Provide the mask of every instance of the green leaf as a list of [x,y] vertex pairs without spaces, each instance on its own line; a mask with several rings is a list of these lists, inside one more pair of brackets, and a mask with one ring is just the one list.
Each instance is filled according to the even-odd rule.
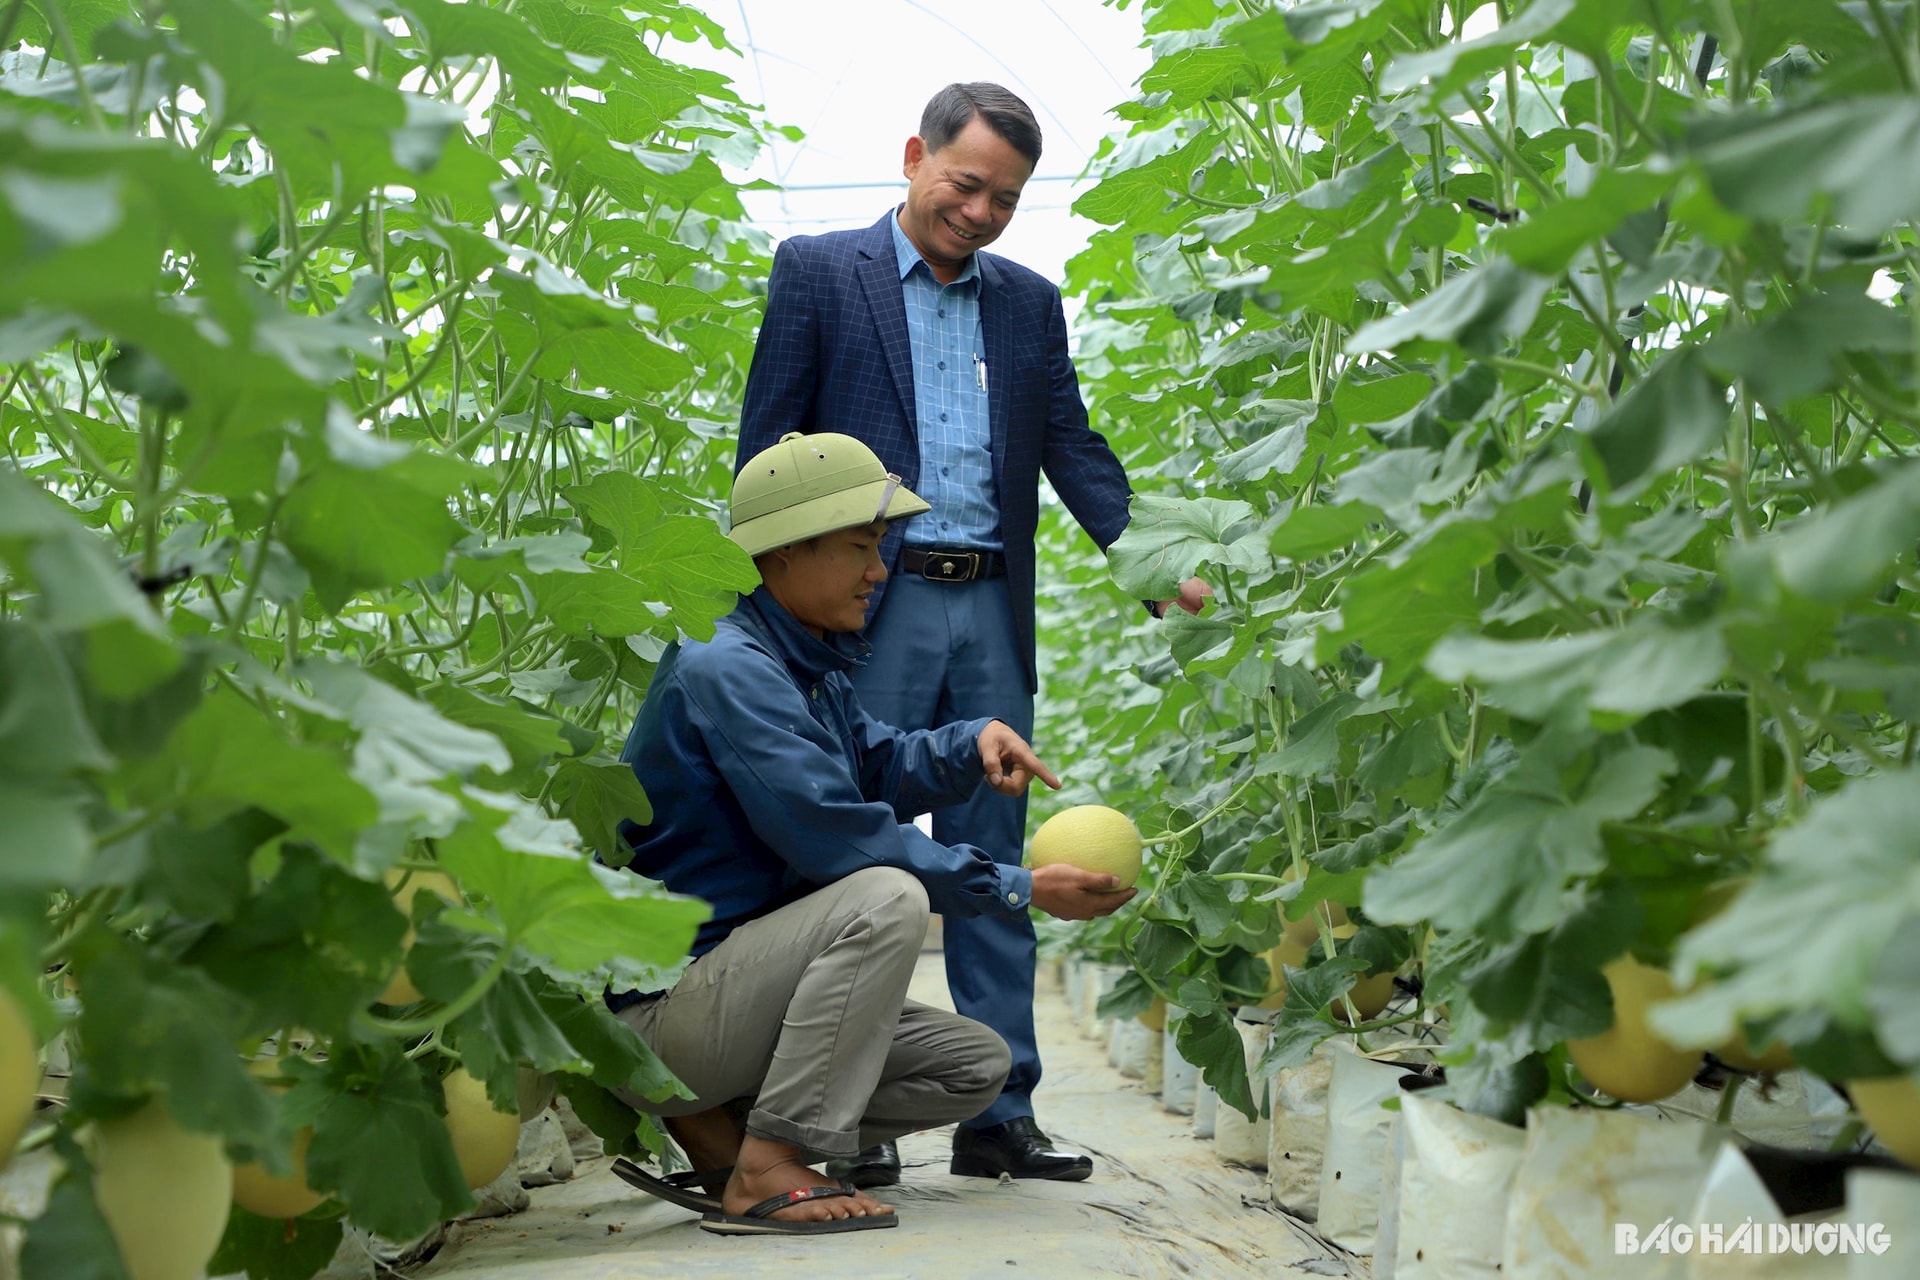
[[1340,616],[1336,625],[1323,626],[1316,641],[1322,658],[1331,658],[1343,645],[1356,642],[1387,668],[1382,687],[1397,687],[1416,674],[1428,650],[1448,633],[1479,626],[1479,612],[1474,591],[1475,571],[1494,556],[1495,546],[1478,531],[1456,527],[1435,538],[1400,564],[1376,565],[1348,579],[1337,595]]
[[17,894],[59,886],[78,887],[93,853],[94,841],[85,816],[87,797],[79,789],[20,784],[0,778],[0,885]]
[[338,1218],[273,1219],[261,1217],[236,1205],[232,1208],[225,1234],[207,1268],[210,1275],[244,1273],[252,1280],[309,1280],[331,1262],[344,1236],[344,1222]]
[[72,672],[43,628],[35,624],[0,620],[0,768],[18,780],[30,776],[53,777],[76,771],[95,771],[109,768],[113,762],[94,730]]
[[1319,408],[1310,401],[1267,401],[1262,404],[1267,411],[1257,425],[1266,432],[1252,443],[1219,458],[1216,464],[1223,479],[1236,483],[1257,482],[1275,473],[1290,476],[1300,463],[1307,447],[1309,428]]
[[1385,68],[1381,86],[1384,92],[1396,93],[1425,83],[1434,100],[1443,100],[1469,83],[1474,77],[1507,64],[1518,47],[1545,35],[1576,10],[1575,0],[1533,0],[1518,15],[1492,31],[1471,40],[1447,43],[1432,51],[1398,56]]
[[33,485],[10,471],[0,471],[0,557],[28,584],[40,592],[34,612],[56,631],[78,631],[118,622],[128,622],[157,645],[165,644],[165,634],[150,607],[98,538],[62,513],[58,505]]
[[1570,700],[1592,712],[1635,718],[1657,709],[1681,705],[1713,686],[1725,671],[1729,655],[1719,630],[1709,627],[1678,628],[1643,616],[1622,630],[1594,632],[1535,641],[1500,641],[1480,636],[1454,635],[1440,642],[1427,656],[1426,666],[1437,678],[1450,683],[1475,682],[1485,687],[1493,704],[1523,717],[1545,721]]
[[[1842,1026],[1863,1029],[1874,1025],[1875,967],[1920,910],[1920,773],[1908,768],[1857,778],[1815,801],[1800,822],[1777,833],[1757,874],[1723,912],[1681,938],[1675,953],[1674,978],[1683,991],[1702,974],[1715,973],[1716,979],[1652,1010],[1650,1018],[1656,1030],[1682,1044],[1709,1046],[1729,1038],[1738,1023],[1797,1009],[1826,1009]],[[1795,948],[1779,947],[1782,929],[1801,928]],[[1822,920],[1826,926],[1808,933],[1806,920]]]
[[1545,1047],[1562,1040],[1599,1034],[1613,1024],[1613,1012],[1607,983],[1599,970],[1631,944],[1634,919],[1631,900],[1592,893],[1583,897],[1581,905],[1547,931],[1488,949],[1463,975],[1473,1000],[1484,1013],[1514,1028],[1530,1042]]
[[563,815],[574,824],[589,847],[609,866],[623,867],[631,857],[631,849],[620,833],[621,824],[630,821],[643,826],[652,820],[651,804],[629,765],[622,763],[598,763],[574,760],[562,762],[553,774],[552,797]]
[[1920,213],[1920,104],[1905,96],[1858,97],[1793,109],[1768,111],[1750,108],[1727,117],[1701,116],[1689,139],[1694,159],[1704,172],[1716,199],[1726,208],[1749,217],[1779,222],[1800,221],[1816,210],[1827,220],[1869,236]]
[[1188,1015],[1179,1021],[1176,1036],[1176,1047],[1182,1058],[1199,1067],[1206,1083],[1217,1091],[1221,1103],[1236,1108],[1251,1121],[1258,1118],[1248,1079],[1245,1046],[1230,1016],[1219,1010],[1200,1011],[1188,1005]]
[[245,1004],[199,969],[181,964],[122,938],[96,932],[75,941],[73,962],[87,996],[81,1007],[78,1026],[85,1043],[87,1071],[74,1082],[74,1105],[98,1112],[157,1091],[166,1092],[168,1108],[184,1127],[256,1146],[267,1141],[274,1132],[274,1113],[266,1092],[246,1074],[235,1051],[245,1026]]
[[1138,494],[1132,500],[1129,526],[1108,549],[1109,566],[1114,580],[1128,595],[1143,599],[1169,599],[1176,595],[1180,584],[1208,563],[1251,571],[1264,567],[1266,556],[1254,533],[1246,527],[1253,515],[1252,506],[1238,500],[1165,498]]
[[499,738],[445,717],[431,703],[413,698],[354,667],[312,659],[298,666],[295,673],[310,683],[317,693],[361,733],[362,751],[370,748],[387,756],[400,751],[412,757],[432,775],[466,776],[481,768],[505,773],[512,763]]
[[1410,411],[1423,401],[1434,388],[1433,380],[1425,375],[1413,373],[1396,374],[1362,380],[1351,369],[1335,389],[1332,398],[1334,413],[1341,423],[1362,424],[1389,421]]
[[328,1098],[314,1119],[314,1135],[306,1156],[309,1182],[333,1188],[355,1224],[393,1239],[410,1239],[442,1220],[456,1216],[473,1206],[435,1097],[423,1084],[418,1067],[404,1056],[402,1043],[390,1041],[377,1045],[354,1045],[349,1053],[336,1050],[327,1063]]
[[350,860],[357,836],[378,818],[373,796],[348,774],[338,754],[292,742],[283,729],[229,690],[210,695],[179,726],[160,755],[131,764],[125,772],[132,793],[148,806],[178,811],[191,825],[205,826],[252,805],[288,823],[287,840],[311,839],[340,860]]
[[1583,786],[1569,794],[1555,770],[1534,754],[1482,791],[1458,813],[1389,865],[1377,868],[1367,880],[1364,903],[1367,915],[1378,921],[1408,925],[1429,921],[1443,929],[1479,931],[1491,940],[1504,941],[1550,930],[1567,914],[1566,889],[1577,879],[1597,874],[1607,865],[1599,831],[1603,822],[1633,819],[1659,794],[1662,779],[1676,767],[1667,752],[1645,747],[1628,747],[1601,760]]
[[[244,902],[228,922],[207,928],[183,956],[246,1000],[257,1030],[301,1025],[328,1036],[346,1035],[356,1015],[379,993],[401,947],[405,923],[383,884],[358,878],[307,849],[289,849],[270,882]],[[243,839],[230,846],[238,856]]]
[[[506,812],[485,811],[440,843],[441,859],[466,888],[487,896],[511,939],[565,972],[586,973],[618,956],[662,966],[685,957],[698,925],[711,914],[704,903],[652,890],[635,877],[593,865],[587,855],[571,847],[573,828],[517,806]],[[496,803],[513,804],[503,796]]]
[[545,1011],[590,1065],[590,1079],[603,1087],[624,1089],[655,1101],[694,1096],[672,1074],[633,1029],[606,1009],[599,999],[579,997],[550,984],[538,994]]
[[1897,311],[1862,294],[1821,292],[1789,309],[1770,313],[1753,329],[1722,329],[1704,348],[1704,358],[1714,371],[1727,379],[1742,378],[1764,404],[1785,406],[1789,401],[1827,391],[1836,382],[1838,358],[1847,352],[1869,352],[1894,355],[1908,349],[1912,341],[1909,322]]
[[582,742],[573,726],[519,698],[491,697],[453,683],[435,683],[423,689],[420,696],[449,720],[480,731],[504,745],[511,758],[509,766],[489,765],[503,773],[508,771],[527,772],[541,768],[556,756],[577,755],[597,744],[597,739],[589,735]]
[[1865,1001],[1873,1017],[1878,1039],[1892,1057],[1907,1064],[1920,1062],[1920,1006],[1912,997],[1920,978],[1920,915],[1911,915],[1897,927],[1894,937],[1875,963],[1865,994]]
[[328,610],[337,610],[364,589],[398,585],[410,579],[437,573],[444,567],[449,549],[466,533],[448,512],[447,497],[467,483],[475,471],[443,455],[425,455],[367,436],[335,417],[328,425],[328,457],[304,472],[281,508],[279,535],[312,575],[314,591]]
[[1627,502],[1671,470],[1704,456],[1720,444],[1730,416],[1723,382],[1715,377],[1703,352],[1688,346],[1668,355],[1642,377],[1591,431],[1591,447],[1602,464],[1612,502]]
[[1680,179],[1679,170],[1632,169],[1604,169],[1596,175],[1590,188],[1578,197],[1559,201],[1533,215],[1492,242],[1500,252],[1523,268],[1550,277],[1565,270],[1582,249],[1599,243],[1636,211],[1648,209],[1667,194]]
[[1421,339],[1456,343],[1475,355],[1495,354],[1509,339],[1526,334],[1546,297],[1549,280],[1521,269],[1505,259],[1498,260],[1453,276],[1437,289],[1403,311],[1365,325],[1347,340],[1345,350],[1351,355],[1390,350]]
[[1909,463],[1892,468],[1881,482],[1807,516],[1749,548],[1728,548],[1730,576],[1736,583],[1744,581],[1739,564],[1754,561],[1768,565],[1781,584],[1806,599],[1836,604],[1851,602],[1870,594],[1890,577],[1898,563],[1910,563],[1920,531],[1920,465]]
[[1274,531],[1269,545],[1274,557],[1299,562],[1314,560],[1355,543],[1369,526],[1384,518],[1380,511],[1363,502],[1353,501],[1334,505],[1320,504],[1296,507]]

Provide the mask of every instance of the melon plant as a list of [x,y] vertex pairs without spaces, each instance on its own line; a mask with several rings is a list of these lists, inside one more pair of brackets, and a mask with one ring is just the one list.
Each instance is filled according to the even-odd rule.
[[[623,873],[619,823],[648,814],[647,799],[613,755],[666,644],[710,630],[755,575],[709,514],[724,484],[770,244],[745,218],[729,168],[748,163],[765,128],[722,76],[685,65],[675,51],[726,39],[698,9],[669,0],[603,5],[399,0],[282,7],[255,0],[74,5],[3,5],[0,96],[0,501],[0,978],[19,993],[54,970],[73,980],[48,993],[75,1064],[73,1092],[47,1142],[108,1125],[150,1096],[220,1159],[288,1178],[293,1155],[338,1207],[284,1223],[235,1208],[212,1270],[296,1277],[320,1270],[343,1222],[406,1239],[472,1204],[436,1082],[453,1054],[497,1111],[512,1107],[520,1070],[549,1074],[611,1148],[636,1153],[659,1137],[621,1095],[672,1096],[680,1085],[598,999],[681,959],[706,909]],[[112,1273],[109,1241],[76,1173],[26,1229],[23,1280]],[[242,1063],[298,1027],[318,1051],[271,1092]],[[15,1124],[21,1059],[8,1036],[0,1129]],[[452,884],[396,911],[388,877]]]
[[[1320,901],[1343,905],[1357,929],[1293,969],[1260,1072],[1295,1064],[1333,1034],[1372,1042],[1446,1010],[1450,1094],[1504,1118],[1575,1094],[1565,1048],[1605,1034],[1612,1018],[1605,965],[1627,951],[1671,972],[1678,994],[1647,1012],[1654,1037],[1686,1054],[1742,1038],[1837,1080],[1920,1066],[1920,917],[1916,542],[1920,540],[1920,361],[1914,320],[1919,202],[1903,123],[1920,117],[1912,9],[1880,4],[1417,0],[1262,6],[1146,0],[1144,19],[1154,55],[1074,208],[1103,227],[1069,268],[1091,415],[1129,464],[1133,524],[1103,559],[1089,553],[1062,511],[1043,532],[1042,665],[1048,680],[1036,730],[1075,781],[1058,803],[1104,802],[1172,828],[1238,799],[1188,838],[1150,855],[1137,908],[1075,934],[1087,950],[1129,959],[1115,1009],[1167,995],[1187,1009],[1178,1044],[1231,1104],[1251,1107],[1230,1009],[1271,996],[1262,956],[1281,943],[1272,901],[1296,920]],[[1332,1013],[1364,973],[1403,966],[1412,996],[1351,1028]],[[1199,572],[1217,593],[1203,614],[1154,620],[1137,608]],[[1693,923],[1712,884],[1745,877],[1720,916]]]

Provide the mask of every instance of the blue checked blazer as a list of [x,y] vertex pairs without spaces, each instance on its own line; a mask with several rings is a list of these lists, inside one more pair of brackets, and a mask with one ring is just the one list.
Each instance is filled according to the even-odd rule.
[[[746,388],[736,469],[788,432],[835,431],[861,438],[910,489],[920,481],[915,399],[905,304],[888,220],[891,210],[868,229],[787,238],[776,251],[766,310]],[[1034,614],[1039,477],[1043,471],[1080,524],[1103,550],[1127,527],[1130,492],[1124,469],[1103,436],[1090,428],[1069,351],[1059,290],[1041,276],[1000,256],[979,252],[992,453],[1017,637],[1031,690],[1037,690]],[[894,525],[881,548],[890,572],[897,570],[904,526]],[[869,616],[884,604],[884,582],[871,598]]]

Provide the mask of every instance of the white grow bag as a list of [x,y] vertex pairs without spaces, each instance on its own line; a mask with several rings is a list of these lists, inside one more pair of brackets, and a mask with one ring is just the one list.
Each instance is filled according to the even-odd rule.
[[[1214,1126],[1215,1153],[1222,1161],[1257,1169],[1266,1169],[1271,1120],[1264,1113],[1251,1122],[1232,1105],[1217,1105]],[[1271,1034],[1271,1025],[1265,1022],[1251,1023],[1236,1020],[1234,1025],[1241,1038],[1244,1058],[1250,1078],[1250,1091],[1257,1111],[1266,1112],[1267,1081],[1251,1078],[1253,1067],[1264,1053]]]
[[1526,1131],[1438,1100],[1403,1092],[1393,1140],[1398,1163],[1389,1170],[1374,1272],[1376,1280],[1485,1280],[1501,1273],[1508,1202],[1526,1144]]
[[1723,1136],[1707,1124],[1589,1108],[1542,1107],[1529,1112],[1526,1149],[1510,1196],[1503,1256],[1506,1280],[1682,1280],[1687,1257],[1677,1253],[1616,1252],[1616,1226],[1633,1226],[1643,1237],[1664,1220],[1678,1220],[1695,1205]]
[[1334,1055],[1327,1099],[1327,1137],[1320,1177],[1318,1203],[1318,1235],[1356,1255],[1373,1254],[1382,1200],[1382,1181],[1393,1114],[1381,1104],[1400,1095],[1400,1080],[1414,1069],[1398,1063],[1381,1062],[1351,1052]]

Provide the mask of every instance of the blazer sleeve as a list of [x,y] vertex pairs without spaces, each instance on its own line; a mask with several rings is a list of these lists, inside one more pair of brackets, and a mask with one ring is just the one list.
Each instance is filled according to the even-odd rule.
[[801,247],[789,239],[777,247],[769,280],[767,304],[746,383],[735,466],[736,476],[746,462],[791,431],[807,431],[813,426],[820,373],[817,348],[820,325],[817,302]]
[[1048,311],[1045,335],[1049,396],[1048,421],[1041,467],[1070,511],[1104,553],[1128,525],[1131,493],[1125,470],[1105,438],[1091,428],[1070,354],[1062,302],[1057,290],[1048,285],[1044,304]]

